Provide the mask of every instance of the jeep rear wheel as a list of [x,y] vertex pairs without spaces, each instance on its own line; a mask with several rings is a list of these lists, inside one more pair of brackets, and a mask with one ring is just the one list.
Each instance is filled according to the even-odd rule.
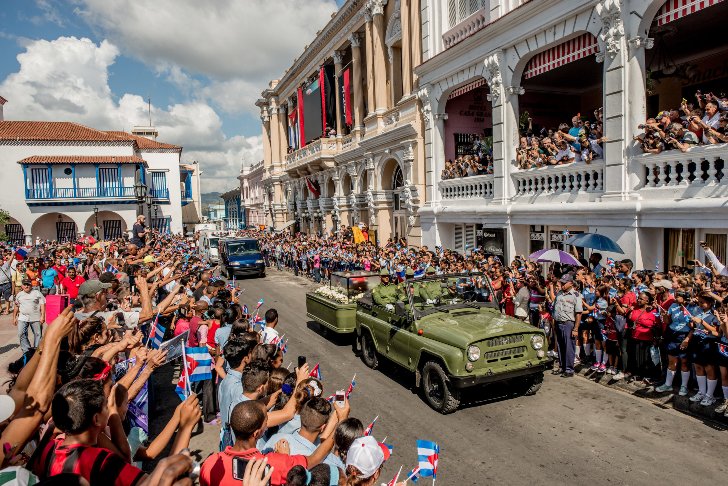
[[459,407],[460,401],[460,392],[452,387],[446,374],[440,364],[435,362],[429,361],[424,366],[422,370],[422,389],[425,400],[431,408],[443,414],[448,414],[453,412]]
[[378,360],[376,348],[374,344],[373,339],[368,331],[363,331],[361,337],[361,359],[365,365],[372,369],[376,369],[378,365]]

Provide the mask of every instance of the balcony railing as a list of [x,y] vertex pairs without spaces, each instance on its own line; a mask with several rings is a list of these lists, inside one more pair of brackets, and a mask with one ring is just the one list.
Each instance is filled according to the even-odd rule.
[[457,199],[493,199],[493,175],[488,175],[474,176],[461,178],[444,180],[440,182],[440,189],[442,194],[442,198],[450,200]]
[[443,34],[443,40],[444,48],[447,49],[473,34],[484,28],[490,21],[490,6],[489,4],[464,19],[452,28]]
[[190,188],[185,188],[182,192],[182,199],[186,201],[192,199],[192,189]]
[[133,186],[129,187],[79,188],[55,188],[51,189],[46,187],[30,188],[26,188],[26,200],[33,200],[73,199],[77,198],[81,199],[102,198],[125,199],[135,197]]
[[149,193],[153,199],[169,199],[169,192],[168,188],[153,188],[153,187],[149,189]]
[[673,197],[695,196],[699,191],[702,197],[725,197],[725,191],[714,192],[710,189],[728,186],[725,161],[728,160],[728,144],[719,144],[694,147],[683,153],[677,150],[666,151],[659,154],[642,154],[631,159],[638,163],[640,183],[637,189],[650,191],[662,189],[669,190]]
[[588,193],[599,193],[604,191],[604,162],[600,160],[587,164],[580,162],[576,162],[566,165],[537,168],[514,172],[512,176],[516,189],[516,196],[536,196],[544,194],[550,195]]

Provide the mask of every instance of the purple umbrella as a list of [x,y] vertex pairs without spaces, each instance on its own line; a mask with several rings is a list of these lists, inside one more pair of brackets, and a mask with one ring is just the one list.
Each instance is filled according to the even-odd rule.
[[545,249],[532,253],[529,258],[539,263],[550,262],[557,262],[563,264],[575,266],[582,266],[581,263],[570,254],[560,250],[554,249]]

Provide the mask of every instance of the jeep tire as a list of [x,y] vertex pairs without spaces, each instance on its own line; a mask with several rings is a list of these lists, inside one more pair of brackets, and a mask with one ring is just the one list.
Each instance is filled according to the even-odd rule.
[[442,414],[448,414],[453,412],[458,409],[460,402],[460,392],[452,387],[450,382],[442,367],[439,363],[432,361],[427,361],[422,369],[422,390],[425,400],[430,407]]
[[369,330],[362,330],[361,339],[361,359],[366,366],[372,369],[376,369],[378,366],[378,358],[376,348]]
[[531,396],[536,394],[540,389],[542,385],[544,378],[543,373],[538,373],[529,376],[522,379],[518,386],[520,394],[527,396]]

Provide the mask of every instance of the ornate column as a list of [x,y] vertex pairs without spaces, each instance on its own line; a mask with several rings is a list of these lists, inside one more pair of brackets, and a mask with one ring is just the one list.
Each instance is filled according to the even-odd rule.
[[339,197],[341,193],[340,179],[338,173],[334,172],[332,176],[332,180],[334,183],[334,194],[328,195],[331,199],[331,215],[332,225],[335,233],[339,231],[341,220],[341,213],[339,203]]
[[375,81],[373,49],[373,20],[371,12],[368,5],[364,8],[366,47],[365,53],[366,61],[367,97],[367,110],[366,117],[367,116],[375,112]]
[[374,159],[370,156],[365,159],[364,181],[366,184],[366,191],[365,195],[366,199],[368,215],[368,224],[371,229],[377,229],[377,220],[376,205],[374,199],[374,189],[375,185],[374,176],[375,178],[374,169]]
[[488,99],[492,104],[493,149],[494,169],[494,201],[505,202],[508,197],[507,186],[509,182],[509,162],[506,148],[509,137],[506,131],[513,127],[517,130],[517,121],[507,120],[506,110],[508,101],[504,95],[503,82],[503,71],[501,67],[506,65],[502,51],[491,54],[484,61],[484,75],[489,87]]
[[262,123],[263,148],[264,156],[264,167],[269,167],[272,161],[271,146],[270,112],[268,106],[264,104],[261,108],[260,118]]
[[410,4],[411,0],[400,0],[400,18],[402,33],[401,47],[402,71],[403,98],[411,94],[412,84],[412,59],[411,54],[412,48],[412,44],[410,28]]
[[370,0],[369,4],[373,18],[373,49],[375,84],[375,110],[378,114],[386,111],[388,106],[387,99],[387,74],[385,54],[386,48],[385,40],[384,9],[388,0]]
[[[410,30],[411,30],[408,42],[410,46],[411,69],[421,64],[422,53],[421,22],[420,16],[421,8],[421,0],[406,0],[409,5],[408,13],[410,20]],[[417,79],[413,72],[411,80],[412,86],[410,90],[414,88],[415,82]]]
[[336,119],[335,123],[336,127],[337,138],[341,138],[343,134],[342,127],[341,98],[340,94],[341,90],[339,78],[342,70],[342,64],[344,53],[343,51],[334,51],[333,56],[335,67],[335,89]]
[[281,151],[280,146],[279,109],[278,99],[274,96],[270,101],[270,109],[271,119],[270,123],[271,141],[271,162],[273,165],[281,163],[280,156]]
[[279,161],[283,164],[285,163],[286,159],[288,145],[287,126],[287,111],[286,104],[282,103],[278,109],[279,114],[278,119],[279,145]]
[[354,32],[350,38],[352,53],[352,71],[354,98],[353,108],[354,122],[354,132],[360,135],[363,127],[364,107],[364,99],[362,89],[361,43],[361,39],[358,33]]
[[433,112],[433,104],[437,105],[437,99],[433,99],[434,97],[433,89],[431,85],[425,85],[419,89],[417,95],[421,103],[422,107],[421,111],[424,124],[425,138],[425,190],[427,194],[427,206],[434,206],[440,199],[438,185],[444,160],[444,120],[439,120],[436,124]]

